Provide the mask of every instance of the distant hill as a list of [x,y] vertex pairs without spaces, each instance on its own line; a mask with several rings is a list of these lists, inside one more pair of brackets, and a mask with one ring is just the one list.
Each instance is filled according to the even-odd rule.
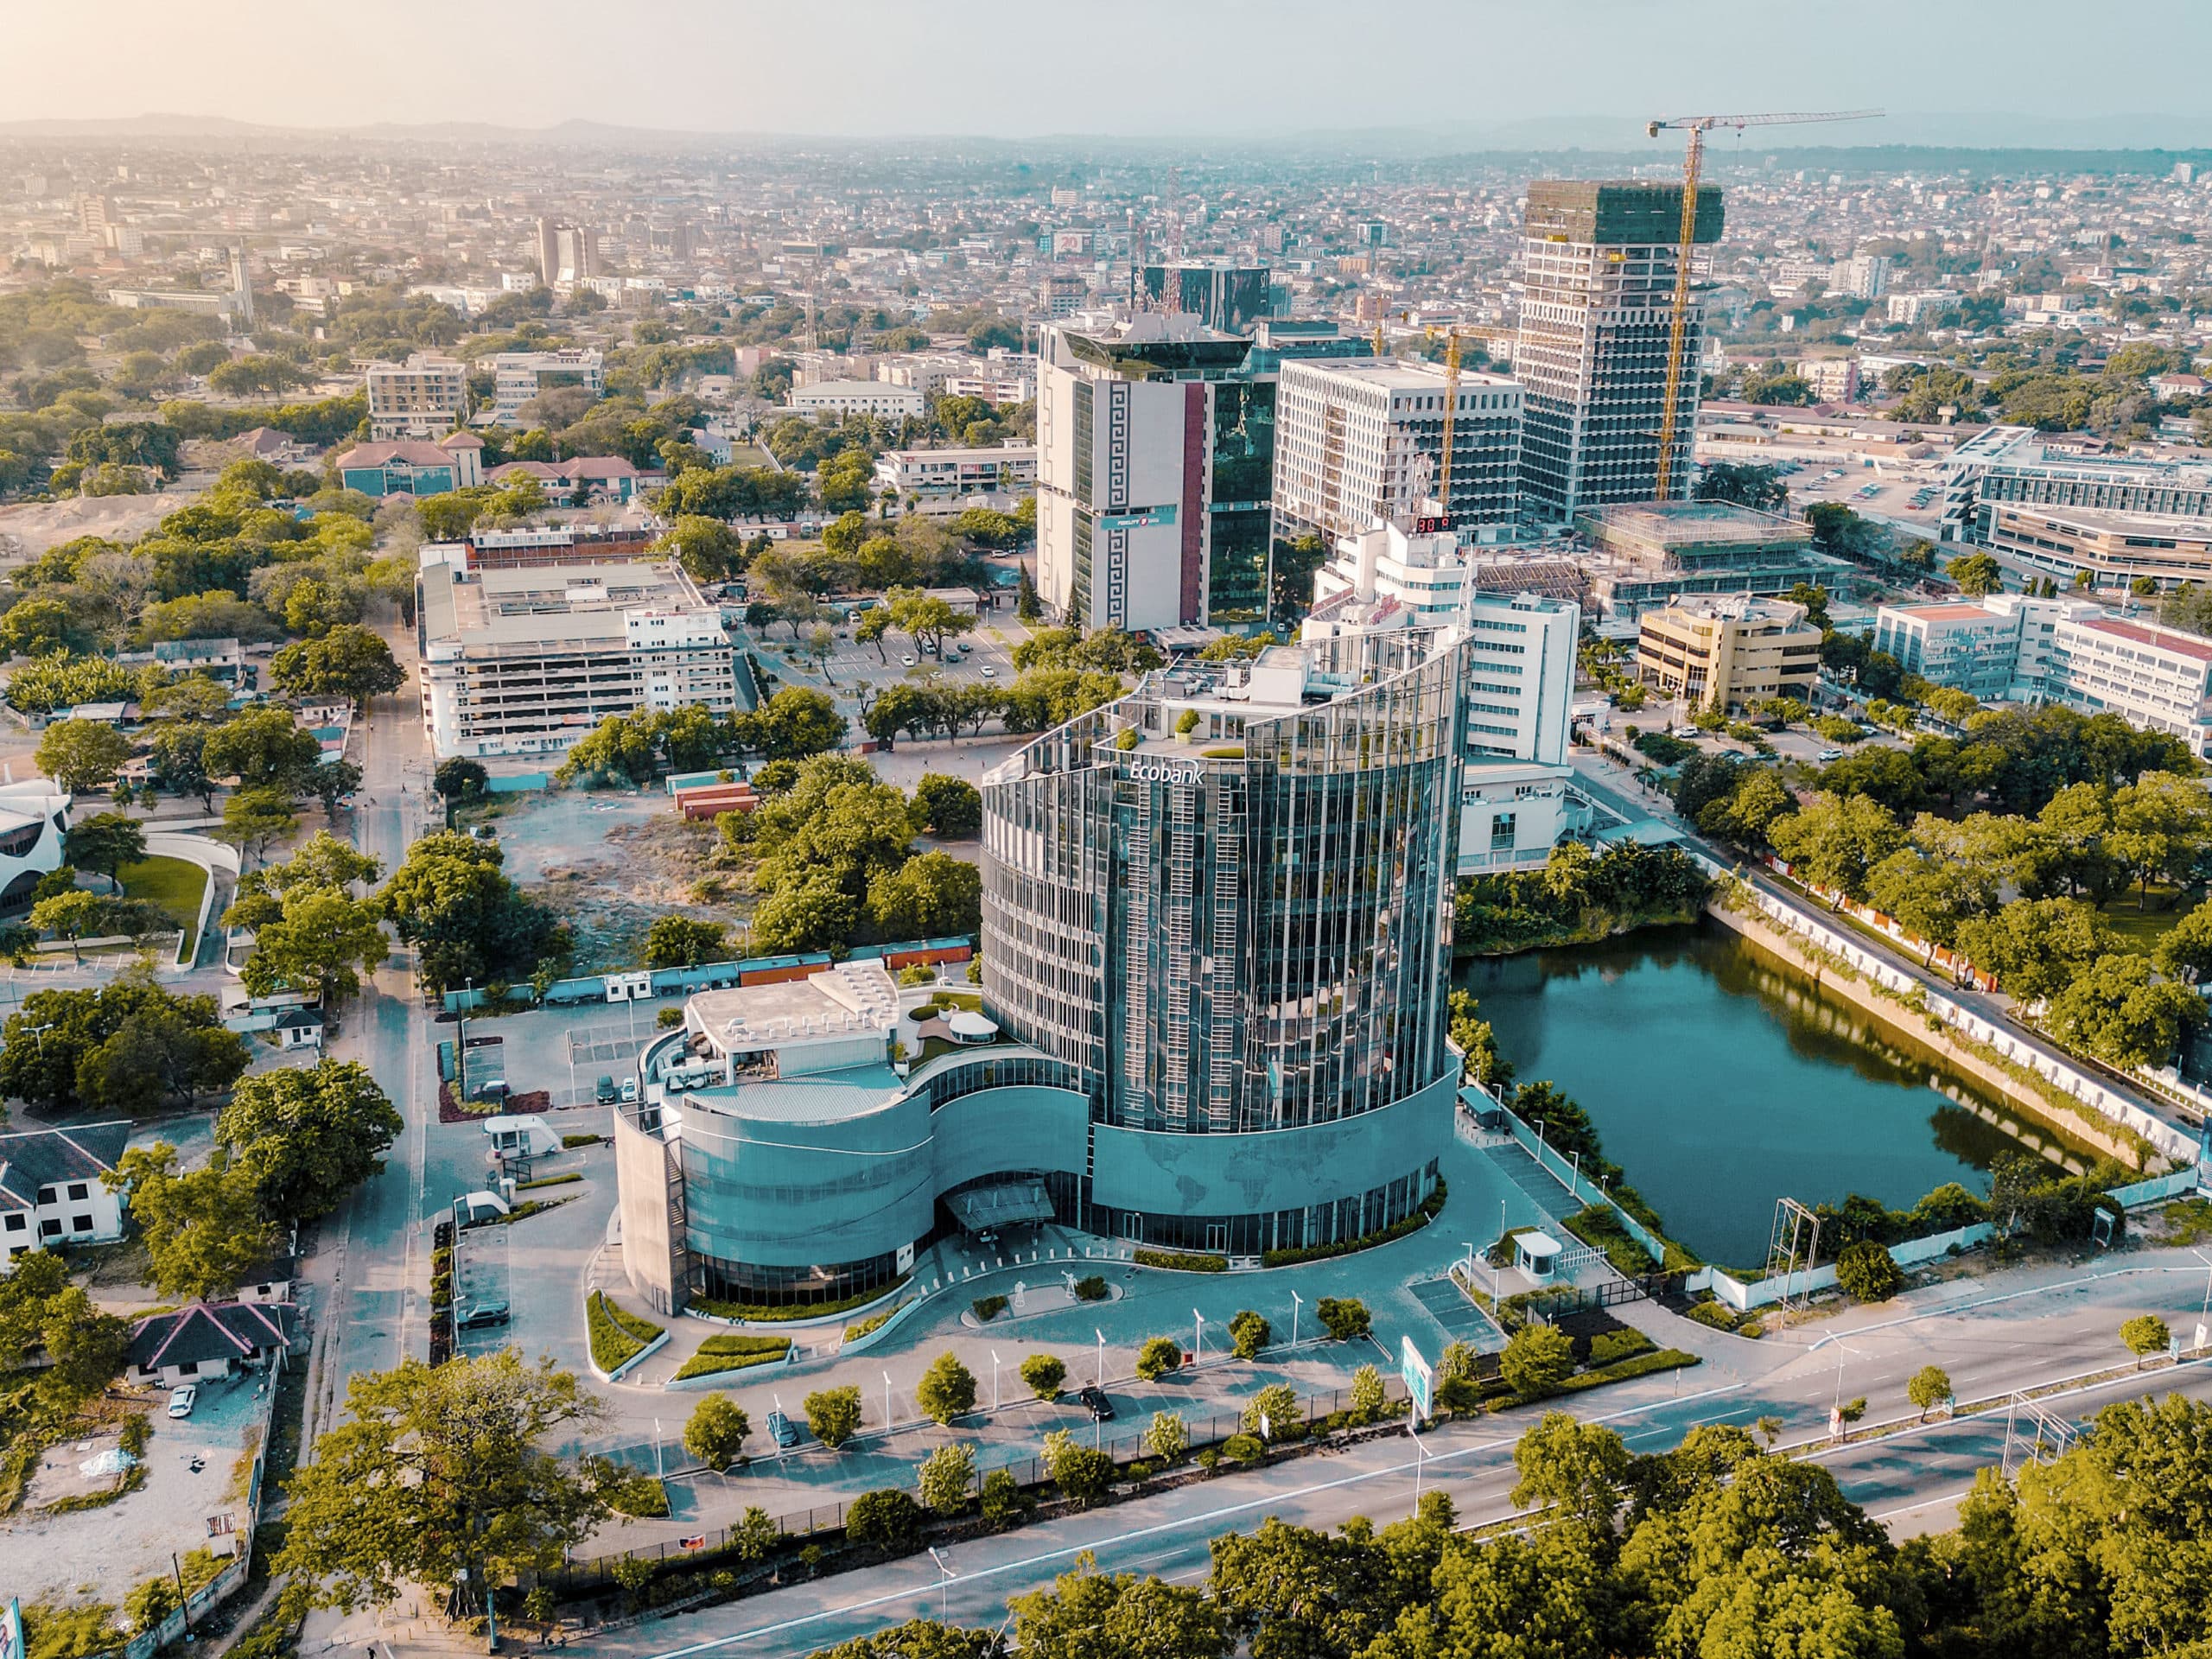
[[[474,122],[380,123],[315,128],[286,127],[200,115],[150,113],[126,118],[0,121],[0,137],[207,140],[291,143],[371,140],[388,143],[546,145],[582,148],[702,148],[736,143],[867,149],[880,145],[957,145],[970,150],[1059,149],[1151,155],[1186,148],[1402,156],[1579,151],[1648,156],[1657,149],[1639,118],[1567,116],[1376,129],[1269,129],[1229,134],[1114,136],[1069,132],[1021,138],[956,134],[838,137],[834,136],[661,130],[574,118],[539,130]],[[1904,111],[1863,122],[1715,133],[1712,143],[1716,160],[1816,149],[1824,152],[1862,149],[2029,149],[2042,152],[2191,152],[2212,149],[2212,115],[2142,113],[2101,116]]]

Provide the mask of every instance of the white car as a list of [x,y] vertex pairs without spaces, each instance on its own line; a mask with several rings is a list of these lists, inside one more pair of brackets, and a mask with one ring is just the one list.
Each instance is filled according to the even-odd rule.
[[996,671],[995,667],[985,664],[980,667],[979,671],[982,677],[988,679],[996,678]]
[[1844,758],[1844,751],[1838,748],[1827,748],[1819,752],[1816,758],[1820,764],[1830,764],[1840,760]]
[[166,1414],[172,1419],[183,1419],[190,1416],[196,1402],[196,1385],[186,1384],[174,1389],[168,1399]]
[[901,656],[900,662],[902,666],[912,667],[916,665],[916,658],[910,654]]

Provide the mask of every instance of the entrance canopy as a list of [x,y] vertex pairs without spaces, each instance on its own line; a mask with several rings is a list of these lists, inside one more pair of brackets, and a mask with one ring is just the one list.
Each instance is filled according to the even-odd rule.
[[945,1200],[965,1231],[971,1234],[994,1230],[1010,1226],[1049,1222],[1053,1218],[1053,1210],[1044,1183],[1040,1179],[1028,1179],[971,1188],[954,1195]]

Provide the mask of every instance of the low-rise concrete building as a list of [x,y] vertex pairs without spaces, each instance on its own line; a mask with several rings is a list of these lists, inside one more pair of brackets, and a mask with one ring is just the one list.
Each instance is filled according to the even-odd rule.
[[995,448],[946,448],[888,450],[876,460],[876,479],[880,486],[920,501],[925,510],[938,503],[964,504],[973,497],[1014,497],[1033,493],[1037,480],[1037,449],[1034,442],[1010,442]]
[[103,1185],[102,1176],[113,1171],[123,1154],[132,1125],[126,1120],[59,1128],[28,1129],[0,1134],[0,1267],[29,1249],[115,1242],[123,1233],[124,1194]]
[[518,425],[524,405],[544,392],[563,387],[579,388],[594,400],[605,395],[604,358],[596,349],[570,348],[556,351],[493,353],[487,360],[494,376],[493,416],[500,425]]
[[1810,703],[1820,664],[1821,631],[1808,621],[1804,606],[1738,594],[1726,598],[1685,598],[1641,619],[1637,659],[1640,677],[1666,695],[1735,715],[1749,713],[1767,698],[1790,697]]
[[411,440],[365,443],[354,447],[335,459],[341,486],[375,498],[396,495],[419,497],[442,494],[481,484],[483,441],[471,433],[455,432],[435,442]]
[[1594,550],[1586,562],[1591,603],[1599,613],[1624,629],[1646,613],[1688,596],[1738,594],[1780,595],[1802,582],[1835,589],[1848,563],[1816,550],[1810,527],[1803,522],[1726,503],[1686,500],[1618,504],[1579,513],[1575,524]]
[[467,368],[460,360],[436,353],[411,353],[403,364],[372,364],[365,372],[372,439],[382,442],[406,438],[435,439],[461,425],[467,409]]
[[877,380],[832,379],[805,386],[794,386],[787,397],[787,408],[808,415],[859,413],[895,420],[923,416],[927,400],[922,390]]
[[424,727],[439,757],[555,753],[571,746],[607,715],[701,705],[721,715],[740,707],[734,647],[716,607],[709,605],[681,569],[671,564],[600,564],[470,570],[441,560],[425,563],[418,581],[419,681]]

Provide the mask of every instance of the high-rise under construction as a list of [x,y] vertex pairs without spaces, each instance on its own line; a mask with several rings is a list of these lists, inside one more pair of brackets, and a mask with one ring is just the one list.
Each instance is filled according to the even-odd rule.
[[[1529,184],[1524,218],[1523,285],[1512,373],[1524,389],[1520,494],[1524,512],[1539,518],[1565,519],[1586,506],[1656,498],[1684,192],[1680,183],[1543,180]],[[1683,337],[1684,365],[1677,392],[1669,495],[1688,494],[1703,334],[1702,305],[1693,294]],[[1695,205],[1694,243],[1715,244],[1722,235],[1723,213],[1719,189],[1700,186]]]

